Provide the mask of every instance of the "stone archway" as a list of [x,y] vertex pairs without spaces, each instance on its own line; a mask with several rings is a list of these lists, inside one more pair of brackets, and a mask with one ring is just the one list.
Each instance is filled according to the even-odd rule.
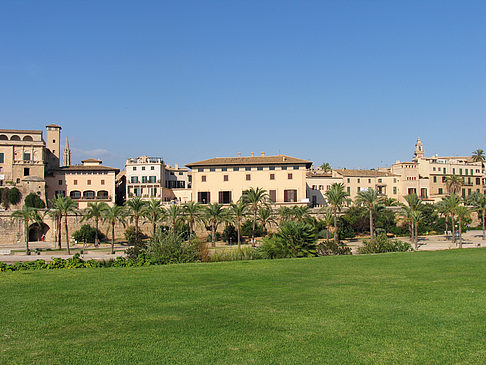
[[40,225],[36,223],[34,223],[30,225],[29,230],[29,242],[42,241],[42,235],[46,235],[50,228],[47,224],[43,223]]

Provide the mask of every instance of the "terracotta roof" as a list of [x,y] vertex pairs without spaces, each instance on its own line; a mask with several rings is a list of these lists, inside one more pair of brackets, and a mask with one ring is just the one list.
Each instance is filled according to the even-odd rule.
[[170,166],[170,167],[166,166],[165,169],[171,171],[181,171],[186,172],[189,170],[183,167],[179,167],[177,168]]
[[47,127],[56,127],[62,129],[62,127],[54,123],[52,123],[46,126]]
[[54,170],[59,171],[93,171],[97,170],[104,171],[113,171],[118,172],[119,170],[120,169],[116,168],[100,165],[93,166],[79,165],[70,165],[72,166],[61,167],[57,169]]
[[307,173],[307,177],[332,177],[332,172],[328,172],[313,170],[315,171],[310,171]]
[[101,163],[102,161],[98,159],[95,159],[92,158],[84,160],[80,161],[83,163],[88,162],[97,162]]
[[201,166],[217,166],[240,165],[275,165],[298,164],[306,164],[307,168],[311,167],[312,163],[311,161],[305,160],[284,155],[277,155],[275,156],[265,156],[243,157],[222,157],[214,158],[197,162],[186,164],[186,166],[191,168]]
[[23,130],[5,129],[0,129],[0,133],[11,133],[28,134],[42,134],[42,130]]
[[350,177],[378,177],[397,176],[389,172],[385,172],[374,170],[370,170],[344,169],[336,169],[334,171],[343,176]]

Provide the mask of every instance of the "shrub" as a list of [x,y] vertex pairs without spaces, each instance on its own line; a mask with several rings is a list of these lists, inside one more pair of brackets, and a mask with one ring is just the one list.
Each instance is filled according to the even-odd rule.
[[234,225],[227,225],[224,230],[223,233],[222,237],[225,242],[234,244],[237,243],[238,236],[237,235],[237,231]]
[[336,244],[333,240],[327,240],[318,244],[317,249],[318,253],[323,256],[334,255],[348,255],[352,254],[351,249],[351,248],[345,245]]
[[141,256],[143,256],[148,247],[146,243],[140,240],[141,241],[135,242],[132,246],[125,250],[128,259],[136,260],[137,259]]
[[247,260],[252,260],[262,258],[258,250],[253,247],[248,246],[244,247],[237,248],[239,247],[221,249],[215,250],[209,257],[210,262],[232,261]]
[[0,192],[1,194],[0,199],[1,197],[2,206],[3,204],[4,209],[8,209],[10,205],[9,196],[9,188],[2,188]]
[[[222,235],[218,232],[216,232],[215,235],[215,241],[220,241],[222,239]],[[212,235],[210,232],[206,238],[206,242],[212,242]]]
[[137,243],[142,242],[142,240],[147,238],[148,237],[139,230],[137,238],[136,230],[134,226],[130,226],[128,227],[127,227],[124,234],[126,239],[129,244],[133,244]]
[[15,205],[19,203],[21,199],[21,194],[19,190],[15,187],[12,188],[8,190],[8,199],[10,204]]
[[398,252],[403,252],[410,251],[413,249],[409,243],[397,240],[393,240],[389,238],[384,234],[381,234],[377,236],[363,241],[363,246],[358,248],[358,253],[363,254],[375,253]]
[[[78,242],[84,242],[95,243],[96,229],[88,224],[85,224],[81,226],[81,227],[78,231],[74,232],[73,237],[73,239],[77,241]],[[100,241],[104,240],[106,237],[102,232],[98,230],[98,237]]]
[[36,194],[35,193],[31,193],[27,195],[24,202],[27,207],[37,208],[41,209],[45,208],[45,204],[43,200]]
[[[250,237],[252,236],[252,232],[253,226],[252,220],[247,220],[242,224],[241,229],[241,235]],[[266,229],[261,225],[257,223],[255,226],[255,237],[262,237],[266,235]]]
[[193,241],[185,242],[181,235],[173,232],[166,233],[158,233],[149,243],[146,252],[146,256],[148,260],[154,263],[161,264],[178,263],[195,262],[200,260],[199,242]]
[[269,238],[264,238],[263,243],[259,248],[259,252],[263,258],[269,258],[302,257],[317,256],[317,249],[316,245],[317,239],[314,229],[310,224],[294,221],[286,221],[281,224],[277,233]]

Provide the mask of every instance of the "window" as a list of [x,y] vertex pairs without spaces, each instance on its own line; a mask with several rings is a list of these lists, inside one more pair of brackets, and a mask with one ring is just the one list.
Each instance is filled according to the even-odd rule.
[[136,171],[138,169],[135,167],[133,167],[133,171]]
[[130,182],[132,183],[136,183],[140,182],[138,180],[138,176],[131,176]]
[[435,175],[433,178],[433,182],[436,183],[437,183],[437,178]]
[[281,169],[283,170],[287,170],[287,167],[286,166],[282,166]]
[[245,167],[245,171],[251,171],[251,167]]
[[297,190],[284,190],[284,202],[297,202]]
[[397,192],[397,187],[393,187],[393,194],[395,194],[396,196]]
[[91,180],[87,180],[87,185],[91,185]]
[[226,169],[228,168],[225,167],[221,168],[221,170],[222,172],[226,172],[228,170]]
[[58,180],[58,185],[62,185],[62,180]]
[[147,176],[142,176],[142,183],[147,183],[148,179],[147,180]]
[[151,166],[151,170],[155,170],[155,167],[153,166]]
[[204,172],[204,169],[202,168],[198,168],[198,170],[196,171],[200,172]]
[[298,166],[294,166],[293,168],[294,170],[298,170],[301,168]]
[[384,181],[381,179],[382,178],[378,179],[378,183],[382,183]]
[[92,199],[95,197],[95,192],[93,191],[88,190],[83,192],[83,198]]
[[263,171],[263,167],[260,166],[258,167],[257,168],[258,171]]
[[270,180],[275,180],[275,174],[273,173],[271,174],[270,175]]
[[210,172],[215,172],[215,168],[210,168]]
[[224,181],[229,181],[229,176],[228,175],[224,175],[224,177],[223,175]]
[[446,168],[443,169],[443,174],[446,174]]
[[317,190],[317,185],[312,185],[312,190]]
[[220,191],[219,194],[219,203],[222,204],[228,204],[232,202],[231,198],[231,191]]
[[102,179],[101,181],[101,185],[105,185],[105,180]]
[[481,182],[480,178],[476,178],[476,185],[480,185],[481,183]]
[[82,192],[74,190],[76,191],[71,191],[70,193],[70,197],[73,199],[77,199],[81,198],[81,193]]
[[274,171],[275,170],[275,166],[271,166],[270,165],[269,170]]
[[198,192],[198,202],[203,204],[207,204],[210,203],[210,192]]
[[269,190],[269,197],[272,202],[276,202],[276,190]]
[[148,182],[151,183],[155,183],[156,181],[156,176],[149,176],[148,179],[149,179]]
[[23,156],[24,161],[29,161],[31,160],[30,156],[31,157],[30,153],[24,153]]
[[459,175],[462,175],[463,173],[462,167],[460,170],[459,168]]
[[24,168],[24,176],[29,176],[30,174],[30,168]]
[[319,190],[324,190],[324,186],[323,185],[319,185]]
[[350,183],[350,178],[347,178],[347,182]]
[[181,176],[183,175],[183,172],[179,172],[178,175]]
[[239,168],[238,167],[234,167],[233,170],[234,171],[239,171]]
[[74,180],[73,184],[76,185],[78,184],[78,180]]
[[0,153],[0,163],[4,163],[4,153]]
[[357,183],[360,183],[360,178],[358,178],[357,181]]
[[206,177],[204,174],[202,177],[201,175],[201,180],[202,182],[206,182]]
[[360,187],[357,187],[357,191],[358,193],[362,190],[361,189]]
[[351,190],[350,192],[350,188],[348,185],[347,189],[347,193],[350,194]]
[[250,174],[246,174],[246,180],[249,181],[251,180],[251,175]]
[[433,171],[436,171],[436,167],[433,167]]
[[371,179],[368,179],[368,183],[371,184]]
[[443,194],[443,188],[439,188],[438,190],[438,194],[441,195]]
[[142,166],[141,169],[143,171],[145,171],[145,166]]
[[291,173],[288,174],[288,178],[290,181],[293,177],[293,174]]

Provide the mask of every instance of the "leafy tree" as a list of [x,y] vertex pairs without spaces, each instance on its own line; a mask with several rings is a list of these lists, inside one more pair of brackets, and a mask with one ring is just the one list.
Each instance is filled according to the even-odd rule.
[[457,207],[455,212],[457,216],[457,218],[459,222],[459,248],[462,248],[462,242],[463,244],[462,235],[462,226],[463,222],[469,218],[471,213],[471,211],[466,206],[462,205],[461,205]]
[[152,225],[152,237],[154,237],[156,233],[157,229],[157,223],[166,215],[166,211],[162,206],[162,201],[155,199],[151,199],[144,207],[142,214]]
[[73,233],[73,239],[74,239],[79,242],[96,242],[97,239],[102,239],[104,238],[104,234],[97,229],[92,227],[88,224],[83,224],[79,230]]
[[248,206],[253,216],[252,225],[253,223],[252,236],[252,246],[255,247],[255,228],[257,221],[257,217],[258,211],[261,206],[269,205],[269,197],[265,189],[259,188],[251,188],[243,192],[242,199]]
[[470,205],[471,204],[473,208],[476,212],[481,213],[482,227],[482,239],[484,240],[486,239],[485,228],[485,223],[486,217],[485,219],[486,211],[486,194],[482,194],[479,192],[475,192],[470,196],[469,201]]
[[[111,228],[112,234],[111,241],[111,245],[112,249],[111,253],[114,254],[115,227],[116,223],[121,223],[125,228],[126,224],[126,220],[127,212],[125,206],[119,206],[115,205],[113,206],[109,206],[103,210],[103,221],[107,223]],[[135,228],[137,237],[139,233]]]
[[380,204],[382,204],[383,200],[376,190],[370,188],[370,189],[360,191],[357,196],[356,201],[357,204],[362,205],[368,208],[369,212],[369,220],[370,236],[373,237],[374,235],[373,214],[373,210]]
[[326,207],[325,207],[320,210],[320,211],[322,214],[322,218],[321,222],[325,225],[326,229],[326,241],[329,241],[329,228],[332,226],[333,222],[333,215],[331,210]]
[[30,253],[29,246],[29,229],[31,222],[35,222],[41,226],[42,222],[41,218],[38,213],[36,208],[29,207],[25,205],[22,208],[22,209],[14,211],[11,215],[12,218],[22,220],[24,223],[24,229],[26,248],[26,253],[28,254]]
[[27,195],[24,201],[24,203],[27,207],[38,208],[36,209],[41,209],[45,208],[45,204],[43,200],[36,194],[35,193],[31,193]]
[[125,205],[131,215],[130,220],[132,222],[134,222],[135,226],[136,233],[138,236],[139,230],[139,221],[142,216],[143,218],[144,209],[145,211],[146,202],[144,201],[139,197],[135,197],[126,201]]
[[181,207],[177,205],[173,204],[172,203],[167,210],[167,218],[169,223],[170,229],[171,227],[172,232],[175,232],[178,225],[182,220],[181,213]]
[[215,240],[216,242],[216,232],[219,225],[224,221],[228,219],[227,212],[223,205],[218,203],[214,203],[204,206],[204,217],[206,221],[211,228],[211,234],[212,246],[215,247],[216,245]]
[[103,216],[103,212],[108,206],[106,203],[102,202],[99,203],[97,202],[93,203],[88,203],[87,207],[84,211],[84,215],[82,219],[82,221],[87,220],[94,220],[95,222],[95,246],[98,247],[99,245],[99,238],[98,234],[99,230],[99,222],[102,218]]
[[337,245],[338,234],[337,214],[345,205],[349,203],[349,197],[348,199],[349,194],[344,190],[344,184],[335,183],[331,185],[331,188],[325,192],[327,202],[331,209],[333,213],[334,219],[334,241]]
[[453,235],[453,241],[456,242],[455,227],[455,221],[458,207],[460,206],[461,202],[461,198],[456,194],[450,194],[442,199],[443,208],[444,210],[443,211],[450,216],[451,220]]
[[14,187],[8,190],[8,199],[10,204],[14,205],[18,204],[21,200],[21,194],[19,190],[15,187]]
[[238,247],[240,247],[241,243],[241,227],[243,219],[245,218],[248,212],[248,207],[246,203],[242,200],[241,199],[236,203],[230,203],[230,205],[228,209],[229,215],[231,219],[236,226],[237,232],[237,237]]

